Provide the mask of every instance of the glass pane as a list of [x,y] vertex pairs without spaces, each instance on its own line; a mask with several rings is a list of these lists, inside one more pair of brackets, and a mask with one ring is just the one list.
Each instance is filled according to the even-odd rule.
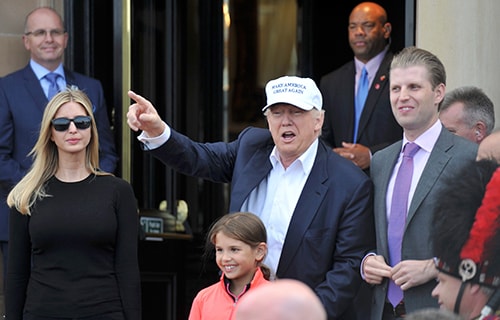
[[224,0],[224,53],[225,57],[224,76],[225,109],[227,113],[229,140],[234,139],[241,130],[249,125],[261,127],[267,126],[261,110],[265,103],[264,85],[270,80],[285,75],[297,75],[297,0]]

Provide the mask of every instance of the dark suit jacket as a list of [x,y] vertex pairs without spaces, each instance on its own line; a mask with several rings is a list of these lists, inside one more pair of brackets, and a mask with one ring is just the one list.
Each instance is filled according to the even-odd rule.
[[[322,134],[323,140],[331,147],[341,147],[343,142],[353,142],[355,77],[356,73],[354,59],[334,71],[322,77],[320,84],[320,89],[323,96],[323,108],[325,112],[325,119]],[[402,129],[396,121],[392,112],[389,96],[389,70],[393,55],[388,51],[379,68],[370,88],[360,120],[358,135],[356,142],[370,148],[372,154],[402,138]]]
[[[451,133],[443,127],[439,137],[432,151],[418,183],[410,205],[402,245],[402,260],[414,259],[419,260],[433,259],[431,236],[431,231],[433,215],[438,214],[435,209],[446,180],[447,176],[453,175],[465,166],[471,166],[475,161],[478,145]],[[402,140],[373,155],[370,171],[375,189],[375,200],[374,204],[377,245],[376,252],[388,261],[387,225],[386,210],[386,196],[388,184],[402,147]],[[431,292],[436,285],[436,281],[432,280],[424,284],[404,291],[404,300],[407,313],[427,307],[438,307],[437,300],[431,296]],[[381,285],[375,286],[374,293],[371,320],[382,319],[382,312],[386,297],[388,281],[384,281]]]
[[[365,174],[351,163],[332,152],[320,141],[314,164],[294,211],[285,240],[277,271],[277,278],[291,278],[301,280],[316,291],[326,308],[330,319],[338,319],[351,302],[360,284],[359,264],[369,245],[373,242],[372,183]],[[243,203],[251,192],[268,174],[272,168],[269,157],[274,145],[270,132],[266,129],[248,128],[243,131],[236,140],[230,143],[214,143],[206,144],[196,143],[173,130],[170,139],[161,147],[150,152],[169,166],[185,174],[202,178],[216,182],[231,182],[230,212],[239,211]]]
[[[31,68],[29,64],[25,67],[0,79],[0,197],[1,201],[0,208],[0,241],[8,241],[8,209],[5,200],[10,190],[24,175],[32,164],[32,158],[27,156],[35,144],[39,134],[39,128],[45,107],[48,102],[39,81]],[[99,81],[65,69],[66,82],[68,86],[74,85],[87,94],[92,102],[99,135],[100,153],[100,165],[102,170],[111,172],[115,170],[118,158],[115,151],[114,140],[110,127],[102,86]]]

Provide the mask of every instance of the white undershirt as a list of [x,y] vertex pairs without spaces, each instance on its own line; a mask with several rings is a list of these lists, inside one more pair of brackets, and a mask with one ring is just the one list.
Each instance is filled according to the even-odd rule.
[[317,138],[306,151],[285,170],[279,159],[279,154],[275,146],[269,158],[273,167],[266,178],[253,190],[243,204],[241,210],[251,212],[259,216],[266,227],[267,235],[268,253],[264,262],[271,270],[273,275],[276,273],[283,246],[289,225],[294,211],[312,167],[316,156],[318,144]]

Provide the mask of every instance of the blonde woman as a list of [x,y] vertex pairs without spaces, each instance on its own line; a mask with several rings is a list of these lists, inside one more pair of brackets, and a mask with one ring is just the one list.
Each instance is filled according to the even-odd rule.
[[34,157],[33,165],[27,174],[13,189],[8,196],[7,203],[11,207],[10,220],[11,237],[6,285],[6,318],[13,320],[85,319],[90,320],[140,319],[140,280],[137,256],[137,210],[134,193],[130,185],[125,181],[98,169],[98,137],[91,103],[85,94],[78,90],[68,90],[59,93],[49,102],[44,112],[39,137],[30,155]]

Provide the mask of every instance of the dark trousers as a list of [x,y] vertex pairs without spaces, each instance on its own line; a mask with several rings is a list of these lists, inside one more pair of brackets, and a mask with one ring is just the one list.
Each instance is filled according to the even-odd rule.
[[385,303],[383,313],[382,320],[394,320],[403,319],[406,315],[405,306],[403,300],[401,303],[394,308],[391,303],[387,302]]
[[5,287],[7,271],[7,266],[8,246],[8,242],[4,241],[0,241],[0,256],[1,254],[0,270],[0,317],[4,315],[5,311]]
[[62,318],[42,317],[27,313],[24,313],[23,318],[23,320],[124,320],[125,318],[122,312],[111,312],[113,313],[108,313],[106,314],[87,317],[79,318]]

